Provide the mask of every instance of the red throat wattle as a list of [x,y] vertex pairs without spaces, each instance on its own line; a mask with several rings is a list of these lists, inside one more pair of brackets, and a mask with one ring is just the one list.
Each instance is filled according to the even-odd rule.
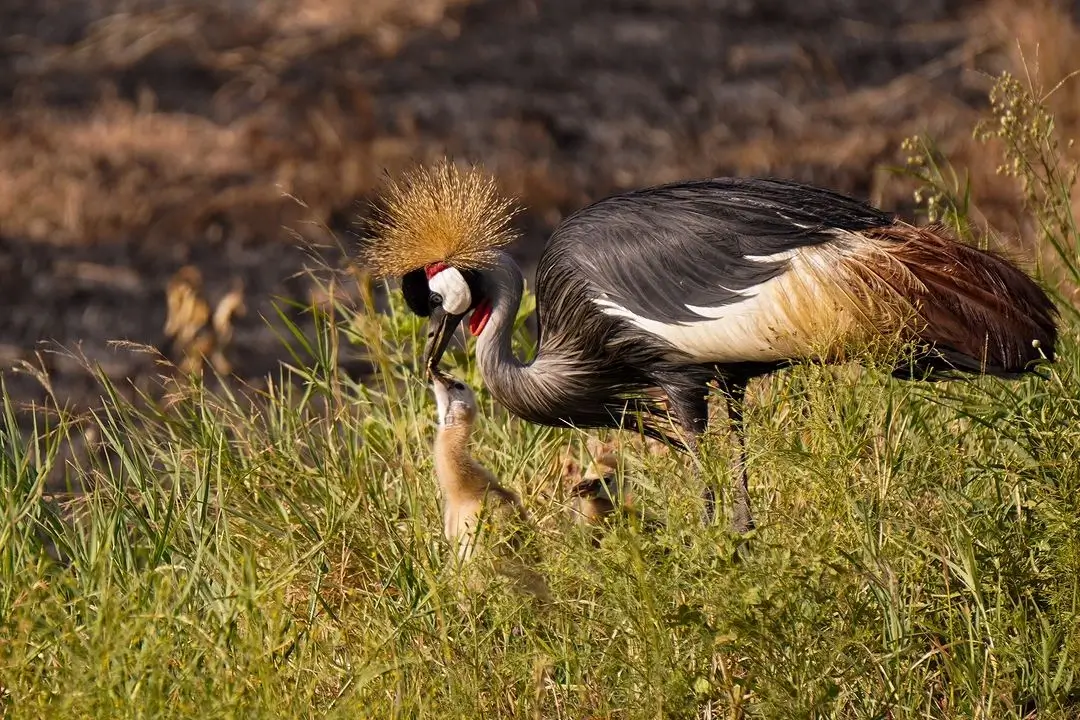
[[484,299],[478,303],[469,320],[469,330],[473,336],[478,336],[482,332],[490,317],[492,309],[491,304],[488,300]]

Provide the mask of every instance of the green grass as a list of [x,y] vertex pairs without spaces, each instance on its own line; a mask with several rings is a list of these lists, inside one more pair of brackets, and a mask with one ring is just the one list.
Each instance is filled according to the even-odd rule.
[[[264,392],[209,391],[196,382],[170,387],[169,403],[145,397],[129,403],[103,379],[104,410],[88,417],[55,411],[24,441],[7,401],[0,424],[0,706],[10,718],[200,717],[891,718],[1076,718],[1080,711],[1080,320],[1065,312],[1060,357],[1046,380],[903,383],[855,366],[794,368],[752,386],[748,419],[753,500],[761,525],[741,559],[726,528],[699,525],[698,488],[679,457],[623,453],[644,502],[668,522],[655,536],[616,526],[596,548],[549,496],[561,452],[585,436],[511,421],[481,392],[483,418],[475,454],[522,495],[543,524],[539,540],[555,604],[539,610],[495,581],[471,594],[458,580],[443,540],[430,454],[435,408],[414,368],[422,325],[396,302],[388,315],[338,308],[315,337],[289,336],[296,362]],[[103,450],[65,467],[76,498],[44,498],[44,478],[61,463],[61,445],[92,425]],[[364,386],[336,375],[334,359],[344,342],[366,347],[379,372]],[[1046,222],[1066,276],[1075,270],[1076,237],[1067,223]],[[728,451],[719,438],[705,447],[706,473],[725,479]],[[459,352],[455,371],[478,387],[475,367]]]

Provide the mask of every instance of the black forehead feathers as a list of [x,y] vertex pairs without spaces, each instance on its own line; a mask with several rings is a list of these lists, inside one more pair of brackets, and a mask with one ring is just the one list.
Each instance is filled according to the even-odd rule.
[[[401,288],[406,304],[413,313],[422,317],[428,317],[431,311],[429,287],[424,267],[405,273],[401,280]],[[461,272],[469,288],[473,306],[479,300],[481,290],[480,275],[476,270],[462,270]]]
[[427,317],[430,313],[429,297],[430,293],[424,268],[407,272],[401,279],[401,288],[406,304],[413,313],[422,317]]

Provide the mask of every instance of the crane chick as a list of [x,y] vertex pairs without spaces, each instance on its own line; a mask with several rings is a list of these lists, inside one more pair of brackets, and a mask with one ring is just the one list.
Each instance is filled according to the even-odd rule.
[[471,456],[470,441],[477,414],[475,395],[470,387],[450,376],[436,370],[430,374],[438,411],[438,429],[434,445],[435,470],[443,500],[444,533],[462,563],[473,560],[481,542],[492,551],[495,570],[511,580],[519,589],[545,601],[551,598],[544,576],[530,567],[539,559],[527,546],[527,538],[534,527],[517,494],[501,485],[495,476]]
[[620,465],[614,446],[590,441],[588,451],[593,459],[581,474],[580,479],[571,486],[569,492],[571,509],[577,523],[597,527],[603,526],[619,515],[628,518],[636,516],[644,530],[655,531],[663,527],[663,522],[655,515],[639,505],[627,477],[621,476]]

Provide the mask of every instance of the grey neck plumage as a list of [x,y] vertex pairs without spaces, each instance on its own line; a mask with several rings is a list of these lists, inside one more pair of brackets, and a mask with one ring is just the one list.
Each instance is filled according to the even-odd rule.
[[478,338],[476,347],[477,359],[481,373],[487,384],[491,385],[493,380],[497,382],[503,375],[513,375],[523,373],[528,367],[515,356],[512,349],[512,338],[514,322],[522,299],[524,288],[523,275],[514,260],[508,255],[500,253],[498,262],[493,268],[484,272],[485,289],[492,306],[490,316],[486,326]]
[[505,407],[519,417],[533,418],[550,408],[552,392],[558,390],[551,385],[560,383],[562,375],[549,366],[551,359],[540,353],[531,362],[523,362],[515,356],[512,347],[513,329],[524,291],[523,275],[511,257],[501,253],[498,261],[492,269],[485,271],[486,291],[492,304],[491,317],[477,340],[476,354],[480,372],[489,391]]
[[[513,415],[532,423],[560,427],[620,427],[638,409],[648,409],[641,402],[620,400],[619,394],[639,391],[612,357],[604,357],[598,366],[595,351],[583,346],[582,338],[602,338],[607,331],[602,313],[577,312],[581,322],[572,326],[551,322],[544,325],[535,357],[526,363],[516,357],[512,348],[512,336],[524,289],[522,272],[508,255],[501,254],[495,266],[483,272],[485,294],[492,305],[492,314],[477,340],[476,357],[485,386],[494,398]],[[579,301],[576,296],[563,294],[548,284],[541,316],[549,319],[573,315],[566,303]]]

